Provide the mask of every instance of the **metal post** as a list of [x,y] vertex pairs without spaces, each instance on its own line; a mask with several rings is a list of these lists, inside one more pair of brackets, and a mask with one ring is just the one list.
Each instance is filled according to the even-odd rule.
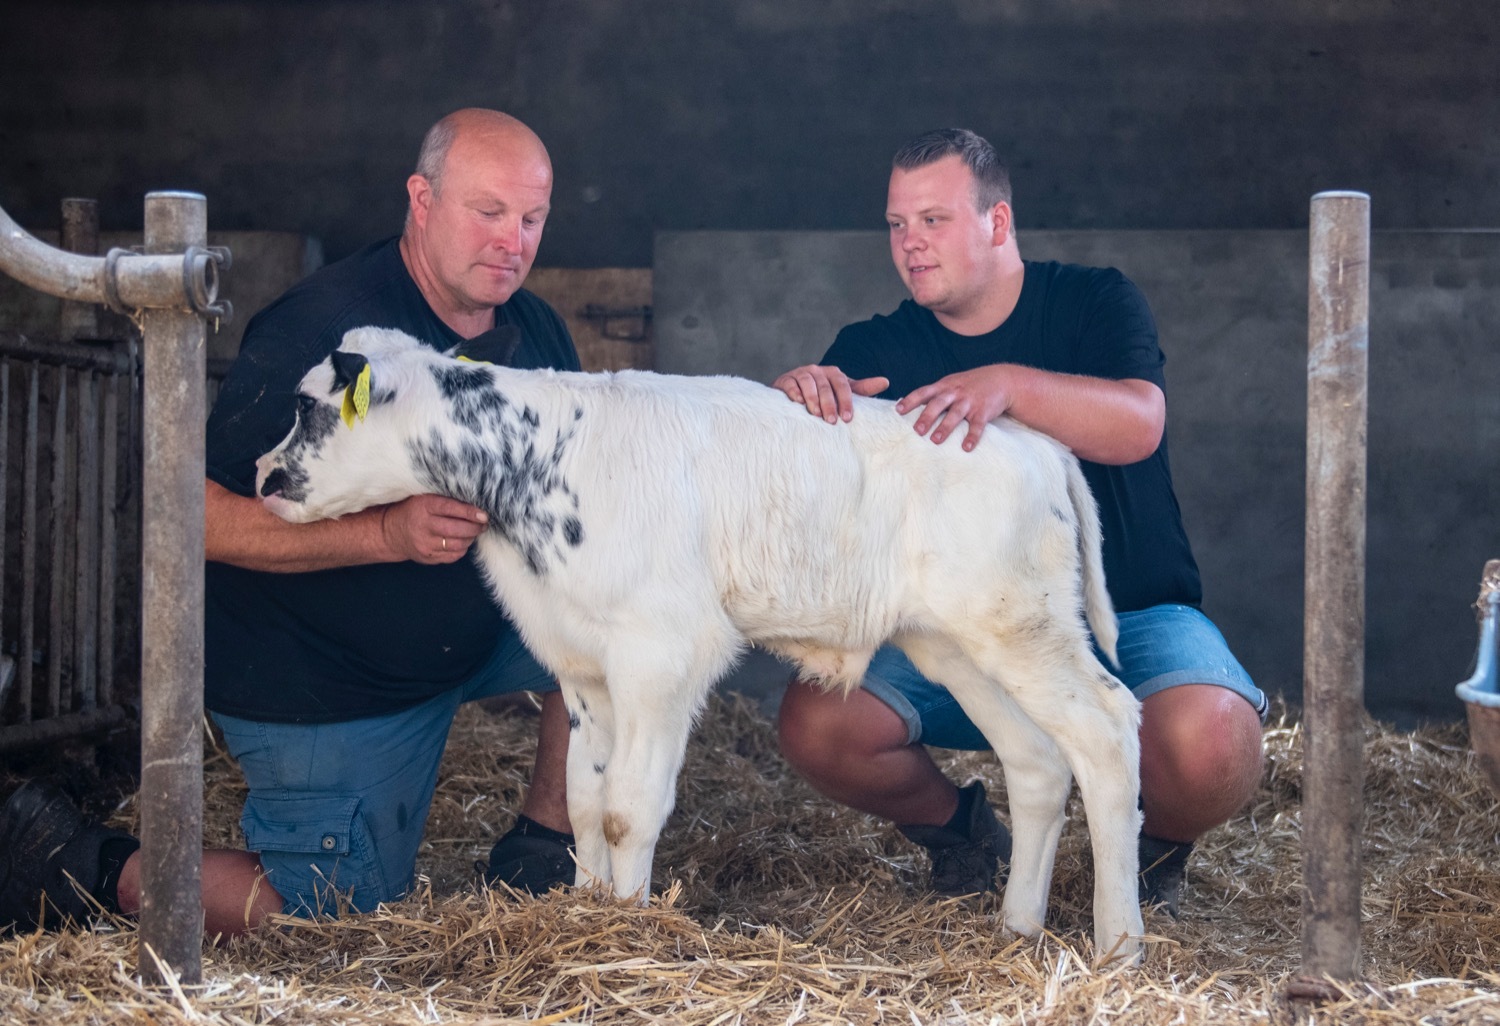
[[[204,549],[204,451],[206,327],[203,318],[183,304],[179,309],[142,309],[144,384],[142,719],[142,894],[139,969],[144,979],[166,982],[157,958],[185,983],[201,982],[202,906],[202,732]],[[181,252],[207,243],[206,197],[195,193],[155,192],[145,198],[145,246],[147,256]]]
[[[95,199],[66,198],[61,201],[61,248],[67,252],[94,256],[98,255],[99,241],[98,203]],[[59,337],[64,341],[97,338],[99,333],[97,304],[72,300],[64,300],[61,308]]]
[[1304,688],[1305,722],[1303,789],[1304,900],[1301,973],[1310,987],[1326,979],[1353,980],[1360,971],[1363,697],[1369,245],[1369,196],[1354,192],[1323,192],[1312,197],[1310,241]]

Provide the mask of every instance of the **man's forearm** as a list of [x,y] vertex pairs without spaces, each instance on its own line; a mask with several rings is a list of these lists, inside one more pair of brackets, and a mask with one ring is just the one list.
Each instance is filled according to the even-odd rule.
[[395,560],[381,529],[384,507],[377,507],[334,520],[303,524],[289,524],[265,509],[261,502],[234,493],[209,480],[205,492],[205,552],[207,560],[259,571],[293,573]]
[[1165,405],[1162,391],[1152,383],[1137,379],[1118,381],[1044,371],[1012,365],[1013,400],[1007,413],[1018,421],[1054,437],[1074,451],[1078,458],[1098,463],[1120,465],[1136,462],[1151,455],[1160,444],[1165,422]]

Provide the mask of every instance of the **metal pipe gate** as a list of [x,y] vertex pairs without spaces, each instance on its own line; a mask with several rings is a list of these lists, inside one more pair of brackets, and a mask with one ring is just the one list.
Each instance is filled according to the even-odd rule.
[[[137,572],[129,566],[122,582],[120,558],[138,554],[135,508],[139,457],[135,370],[138,361],[132,352],[56,341],[44,342],[0,332],[0,519],[14,524],[0,550],[0,639],[4,644],[4,675],[0,682],[0,751],[38,747],[123,724],[136,675],[124,661],[138,655],[135,640]],[[122,668],[129,679],[122,689],[115,678]]]
[[[144,979],[163,984],[172,976],[191,985],[201,982],[202,704],[204,520],[205,318],[229,316],[227,305],[218,302],[219,269],[228,264],[228,253],[207,248],[206,197],[192,192],[153,192],[144,198],[145,252],[114,249],[102,258],[67,253],[35,240],[0,209],[0,270],[39,291],[80,303],[104,305],[133,317],[142,332],[144,365],[142,605],[142,888],[138,967]],[[31,658],[23,646],[19,663]]]

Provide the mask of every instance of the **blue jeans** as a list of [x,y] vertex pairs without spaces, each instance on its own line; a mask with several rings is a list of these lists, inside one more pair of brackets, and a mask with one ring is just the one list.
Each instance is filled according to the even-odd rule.
[[250,787],[241,820],[248,850],[258,853],[269,882],[284,899],[284,911],[293,915],[335,914],[342,895],[356,911],[371,911],[378,903],[397,899],[409,889],[449,729],[460,703],[501,693],[556,690],[555,680],[532,658],[513,629],[501,640],[489,662],[469,680],[417,706],[393,714],[339,723],[303,724],[254,722],[216,713],[212,714]]
[[[1231,652],[1220,631],[1201,611],[1184,605],[1168,604],[1118,614],[1120,634],[1117,650],[1121,665],[1116,675],[1140,699],[1181,684],[1209,684],[1227,688],[1251,703],[1264,723],[1269,703]],[[944,687],[926,679],[898,648],[887,645],[876,652],[861,687],[890,706],[907,724],[909,742],[953,749],[989,750],[989,743]],[[1108,662],[1096,648],[1096,654],[1107,668]]]

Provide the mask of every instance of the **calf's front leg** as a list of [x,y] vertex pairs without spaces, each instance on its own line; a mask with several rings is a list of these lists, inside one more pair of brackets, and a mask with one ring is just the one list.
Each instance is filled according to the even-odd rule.
[[610,886],[612,882],[610,852],[603,828],[605,776],[612,754],[615,724],[612,702],[606,687],[577,681],[559,680],[568,712],[570,728],[566,778],[568,812],[576,842],[577,869],[575,887]]
[[615,730],[613,754],[603,776],[602,835],[608,848],[614,894],[645,903],[649,895],[653,857],[660,833],[675,803],[675,791],[695,711],[685,692],[663,687],[648,694],[633,693],[627,701],[617,688],[615,695]]

